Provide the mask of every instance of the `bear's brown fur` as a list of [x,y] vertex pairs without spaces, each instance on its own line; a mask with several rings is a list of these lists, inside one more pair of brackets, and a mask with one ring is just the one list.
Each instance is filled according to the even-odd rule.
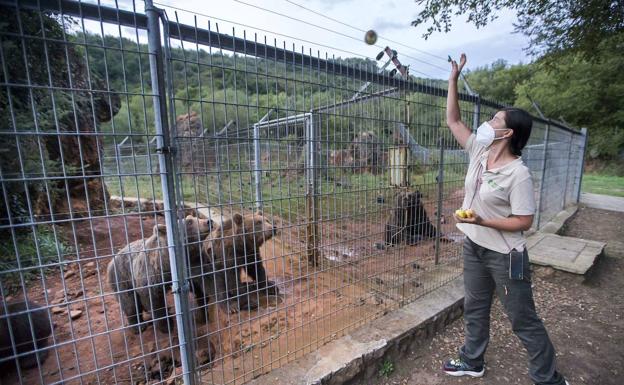
[[[418,190],[414,192],[398,192],[395,197],[395,203],[386,226],[385,237],[385,243],[388,245],[394,245],[403,244],[414,245],[421,241],[438,237],[438,230],[431,223],[422,201],[422,194]],[[441,241],[449,241],[445,237],[441,237]]]
[[[254,309],[259,305],[252,293],[264,289],[269,294],[278,295],[278,290],[274,282],[267,280],[266,272],[260,254],[260,248],[265,241],[273,237],[276,233],[277,228],[262,215],[261,211],[254,214],[243,215],[237,212],[219,227],[212,231],[209,237],[203,242],[203,252],[206,257],[211,259],[215,274],[216,299],[219,304],[227,307],[230,312],[234,312],[244,309]],[[240,282],[240,272],[241,268],[254,282],[252,283]]]
[[[43,349],[47,346],[48,338],[52,331],[49,310],[29,301],[27,302],[22,300],[6,303],[0,302],[0,359],[13,356],[13,345],[17,354],[33,351],[33,353],[23,356],[18,359],[20,367],[24,369],[37,366],[38,362],[42,365],[47,357],[48,351]],[[5,315],[5,305],[8,312]],[[13,340],[10,339],[12,334]]]
[[[165,296],[166,292],[171,286],[171,271],[167,246],[166,226],[158,224],[154,226],[152,235],[146,239],[140,239],[132,242],[122,249],[118,253],[108,265],[108,281],[112,289],[116,293],[123,312],[126,316],[130,325],[136,325],[135,332],[146,327],[143,323],[143,311],[151,312],[152,318],[156,322],[160,331],[167,332],[172,329],[171,320],[167,315]],[[191,216],[187,216],[184,221],[185,225],[186,241],[185,245],[191,267],[203,264],[201,256],[201,240],[209,234],[212,227],[212,221],[198,218]],[[203,303],[204,299],[203,293],[198,298],[198,302]]]

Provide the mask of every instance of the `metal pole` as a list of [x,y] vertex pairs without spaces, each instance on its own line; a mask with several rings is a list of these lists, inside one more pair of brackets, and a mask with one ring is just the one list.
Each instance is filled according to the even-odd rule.
[[476,96],[476,101],[474,105],[473,122],[473,131],[477,132],[476,131],[479,125],[480,117],[480,106],[481,104],[480,97],[477,93]]
[[262,197],[261,182],[262,174],[261,176],[260,139],[260,130],[257,122],[253,127],[254,153],[254,168],[255,190],[256,206],[257,210],[262,210]]
[[544,144],[543,159],[541,169],[540,190],[538,206],[536,222],[537,221],[536,230],[539,230],[541,221],[541,215],[543,207],[543,197],[545,178],[546,165],[547,159],[547,155],[549,136],[550,126],[550,122],[548,122],[546,128],[544,139]]
[[312,113],[307,120],[306,135],[306,186],[306,210],[308,218],[307,233],[307,245],[308,261],[314,266],[318,266],[318,250],[317,246],[318,238],[318,202],[316,170],[316,131]]
[[566,178],[564,194],[562,204],[562,209],[565,209],[567,201],[567,199],[569,188],[568,186],[569,180],[570,160],[571,156],[572,142],[574,138],[574,134],[570,133],[570,139],[568,149],[568,159],[566,169]]
[[582,178],[584,171],[584,160],[586,153],[588,137],[588,132],[586,127],[582,127],[584,128],[581,128],[581,134],[583,135],[584,139],[583,144],[583,148],[581,153],[579,169],[579,180],[577,189],[576,202],[578,205],[580,198]]
[[439,139],[440,154],[439,161],[439,167],[437,181],[438,196],[437,199],[437,212],[436,225],[438,234],[435,239],[435,265],[439,264],[440,245],[441,227],[441,220],[443,205],[443,197],[444,165],[444,142],[442,136]]
[[148,45],[150,69],[153,97],[155,125],[157,140],[157,149],[161,178],[165,223],[167,227],[167,243],[171,273],[172,285],[176,312],[177,330],[179,341],[184,384],[191,385],[195,383],[194,368],[194,355],[189,353],[191,337],[190,332],[188,297],[189,286],[184,276],[186,259],[176,255],[183,255],[180,242],[175,242],[180,239],[177,219],[171,213],[177,213],[174,185],[174,169],[173,158],[166,106],[167,105],[162,54],[160,26],[160,10],[153,6],[152,0],[145,0],[145,11],[148,21]]
[[262,210],[263,206],[261,181],[262,183],[262,170],[260,144],[260,124],[266,122],[274,109],[270,109],[258,122],[254,124],[253,129],[254,158],[254,178],[255,190],[256,206],[257,210]]

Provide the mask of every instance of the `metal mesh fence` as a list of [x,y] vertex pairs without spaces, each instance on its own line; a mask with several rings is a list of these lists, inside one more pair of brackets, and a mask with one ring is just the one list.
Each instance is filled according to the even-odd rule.
[[[467,157],[450,135],[444,121],[446,94],[440,82],[391,75],[369,60],[342,59],[235,30],[224,34],[211,21],[196,15],[192,25],[178,22],[178,14],[132,4],[121,8],[74,2],[40,0],[1,5],[0,144],[0,183],[3,202],[0,208],[0,343],[0,364],[9,364],[7,383],[143,383],[174,382],[217,384],[243,383],[301,356],[363,324],[432,291],[461,274],[461,234],[455,230],[451,213],[461,205]],[[539,210],[533,226],[539,229],[567,205],[577,202],[586,136],[553,121],[535,118],[533,135],[522,157],[533,173]],[[480,123],[502,107],[472,95],[460,94],[463,120]]]

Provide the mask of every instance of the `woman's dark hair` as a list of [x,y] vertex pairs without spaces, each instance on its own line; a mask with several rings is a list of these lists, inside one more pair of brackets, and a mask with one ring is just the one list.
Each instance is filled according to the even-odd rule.
[[510,147],[513,154],[517,156],[521,156],[521,150],[524,148],[528,141],[531,133],[533,120],[530,114],[525,110],[518,108],[504,108],[500,111],[505,111],[505,121],[506,127],[513,130],[513,134],[510,140]]

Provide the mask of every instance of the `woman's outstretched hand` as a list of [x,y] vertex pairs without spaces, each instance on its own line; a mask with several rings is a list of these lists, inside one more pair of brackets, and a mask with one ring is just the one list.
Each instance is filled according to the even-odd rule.
[[465,53],[462,53],[460,57],[460,61],[459,66],[456,61],[452,60],[451,61],[451,70],[450,79],[455,80],[457,80],[463,68],[466,63],[466,57]]

